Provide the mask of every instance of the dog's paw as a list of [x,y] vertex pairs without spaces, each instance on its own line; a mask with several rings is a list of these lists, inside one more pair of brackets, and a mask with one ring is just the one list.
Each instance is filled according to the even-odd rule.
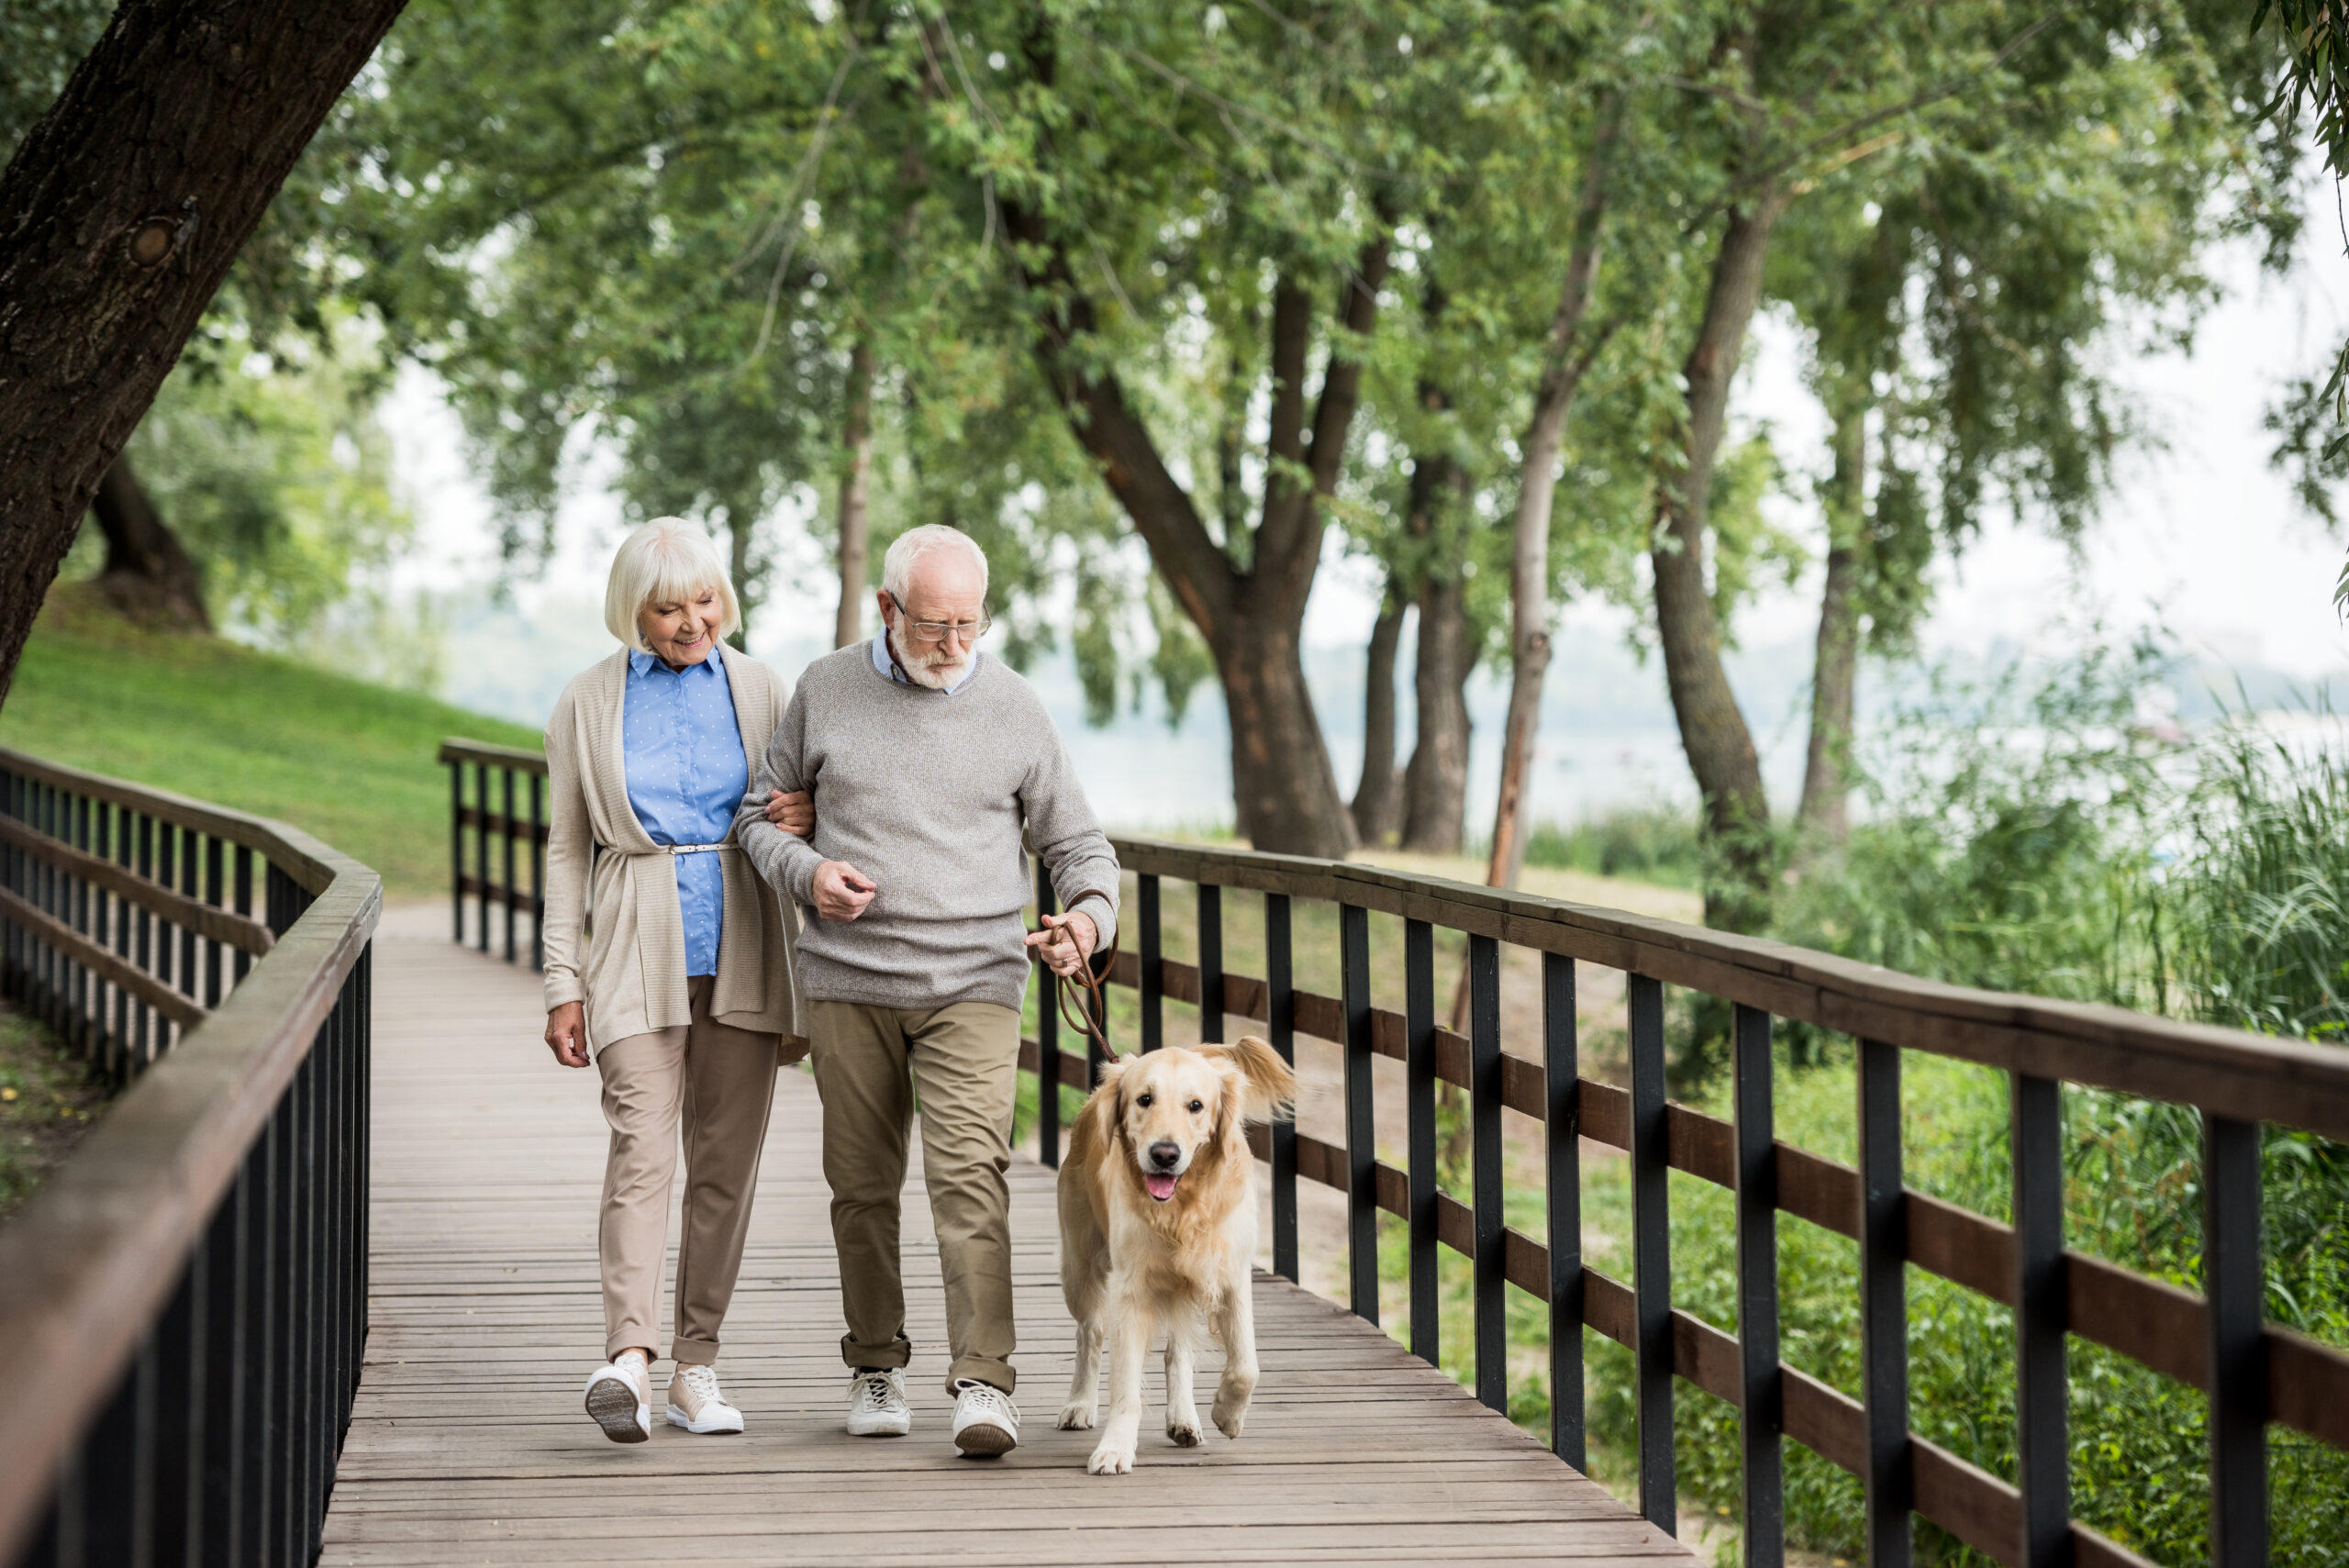
[[1087,1468],[1089,1473],[1096,1475],[1125,1474],[1130,1473],[1135,1459],[1132,1449],[1117,1449],[1105,1442],[1096,1450],[1089,1459]]
[[1170,1419],[1166,1430],[1171,1441],[1180,1448],[1193,1448],[1202,1445],[1203,1436],[1195,1417],[1182,1420]]
[[1237,1440],[1241,1436],[1250,1401],[1245,1396],[1234,1397],[1219,1395],[1212,1408],[1212,1418],[1216,1426],[1227,1439]]
[[1070,1402],[1062,1408],[1057,1420],[1057,1429],[1064,1430],[1080,1430],[1093,1428],[1096,1421],[1096,1406],[1089,1403]]

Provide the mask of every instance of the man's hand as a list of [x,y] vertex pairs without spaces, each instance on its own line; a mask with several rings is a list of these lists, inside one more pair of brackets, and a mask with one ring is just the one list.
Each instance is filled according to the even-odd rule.
[[814,876],[815,903],[818,913],[824,920],[843,923],[856,919],[873,901],[877,887],[847,862],[827,861],[818,866]]
[[1044,929],[1026,935],[1024,944],[1038,951],[1042,962],[1056,975],[1068,976],[1078,974],[1092,955],[1097,942],[1097,931],[1090,917],[1081,912],[1063,915],[1042,914]]
[[765,819],[784,832],[805,839],[811,834],[816,821],[816,814],[811,793],[805,791],[785,793],[775,789],[764,809]]
[[561,1005],[549,1012],[544,1039],[560,1064],[571,1068],[584,1068],[589,1064],[584,1037],[584,1010],[581,1003],[573,1002]]

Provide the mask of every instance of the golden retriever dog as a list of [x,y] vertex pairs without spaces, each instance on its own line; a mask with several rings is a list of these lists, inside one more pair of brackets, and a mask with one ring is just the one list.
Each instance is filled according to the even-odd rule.
[[1297,1094],[1294,1073],[1265,1040],[1251,1036],[1230,1044],[1171,1047],[1109,1063],[1076,1122],[1058,1181],[1062,1288],[1077,1329],[1075,1372],[1058,1427],[1080,1430],[1096,1425],[1100,1357],[1106,1347],[1111,1388],[1108,1420],[1087,1468],[1094,1474],[1129,1473],[1134,1462],[1141,1412],[1143,1365],[1154,1330],[1165,1330],[1166,1431],[1175,1445],[1196,1447],[1203,1437],[1192,1392],[1196,1355],[1204,1333],[1212,1333],[1227,1357],[1211,1415],[1227,1439],[1239,1438],[1257,1377],[1250,1273],[1258,1238],[1253,1162],[1245,1123],[1287,1114]]

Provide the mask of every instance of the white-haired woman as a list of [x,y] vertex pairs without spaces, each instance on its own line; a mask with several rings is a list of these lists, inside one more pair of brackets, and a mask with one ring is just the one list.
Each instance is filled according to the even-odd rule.
[[[667,517],[634,529],[617,551],[607,587],[606,624],[626,646],[573,679],[558,701],[545,734],[551,793],[544,949],[546,1041],[564,1067],[597,1066],[610,1139],[598,1233],[607,1358],[586,1384],[585,1408],[612,1440],[647,1440],[670,1191],[682,1125],[686,1172],[666,1418],[692,1432],[740,1432],[742,1415],[724,1398],[715,1373],[719,1329],[737,1279],[777,1068],[806,1053],[794,968],[796,917],[742,862],[729,831],[753,768],[785,707],[785,684],[766,666],[723,643],[741,617],[724,563],[701,528]],[[803,835],[813,824],[805,795],[779,802],[782,827]]]

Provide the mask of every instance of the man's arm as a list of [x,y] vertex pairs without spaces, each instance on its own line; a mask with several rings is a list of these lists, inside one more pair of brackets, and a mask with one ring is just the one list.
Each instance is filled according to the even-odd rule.
[[814,878],[822,858],[806,839],[785,833],[766,819],[765,809],[772,790],[793,792],[813,787],[805,767],[805,681],[796,690],[782,719],[776,727],[735,818],[734,838],[759,873],[784,896],[803,906],[815,903]]
[[1085,798],[1055,728],[1043,717],[1040,753],[1021,791],[1029,840],[1049,872],[1057,898],[1065,912],[1087,916],[1097,930],[1095,952],[1108,951],[1116,936],[1119,891],[1119,865]]

